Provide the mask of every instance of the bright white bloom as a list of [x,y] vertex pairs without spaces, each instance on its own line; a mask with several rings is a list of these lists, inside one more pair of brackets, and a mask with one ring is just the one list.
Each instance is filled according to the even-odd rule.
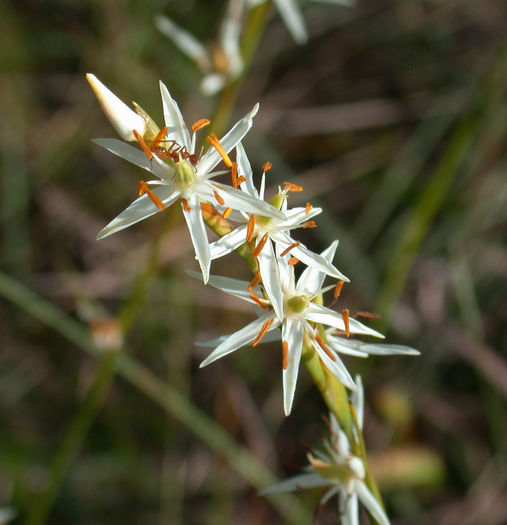
[[[165,127],[160,131],[147,115],[139,110],[151,133],[151,150],[146,143],[144,137],[135,127],[132,131],[141,146],[141,150],[116,139],[96,139],[94,142],[115,154],[142,168],[158,178],[140,183],[139,192],[140,197],[99,232],[96,238],[100,239],[130,226],[158,212],[180,200],[197,258],[201,268],[204,282],[208,279],[211,259],[208,239],[201,211],[201,202],[209,202],[214,205],[224,204],[228,207],[250,213],[280,216],[280,212],[268,204],[250,196],[240,190],[209,180],[222,172],[213,171],[222,159],[230,161],[226,154],[232,150],[251,128],[253,118],[258,110],[258,104],[244,117],[219,141],[215,137],[206,153],[200,157],[195,153],[196,143],[196,131],[209,121],[199,121],[193,125],[194,134],[189,133],[177,104],[171,97],[165,85],[160,83],[165,122]],[[111,100],[112,104],[106,107],[106,113],[116,124],[117,129],[126,130],[131,123],[131,115],[124,112],[124,108],[102,88],[102,84],[95,82],[94,88],[99,98],[106,93],[102,100]],[[120,119],[127,114],[125,123]]]
[[[255,241],[257,246],[262,248],[258,254],[253,250],[257,258],[264,288],[279,319],[283,319],[283,296],[280,279],[278,275],[278,264],[273,244],[279,249],[279,253],[284,254],[288,253],[305,264],[330,276],[345,281],[349,280],[340,272],[323,256],[313,253],[301,243],[291,238],[290,232],[295,229],[314,225],[312,218],[321,213],[322,208],[304,207],[297,207],[287,211],[287,197],[288,189],[280,190],[278,194],[269,202],[282,210],[282,217],[257,217],[251,214],[232,214],[230,219],[244,224],[210,245],[211,258],[215,259],[233,251],[246,242]],[[241,189],[250,196],[260,201],[264,201],[265,173],[263,173],[259,193],[254,186],[251,167],[244,149],[241,143],[236,148],[237,156],[238,174],[246,179],[241,184]]]
[[[364,481],[365,475],[365,469],[362,459],[352,454],[349,440],[340,427],[334,415],[330,413],[330,438],[324,442],[325,452],[314,449],[313,454],[308,454],[310,465],[306,468],[307,472],[290,478],[261,492],[263,495],[268,494],[293,491],[307,488],[330,487],[321,499],[321,504],[326,503],[333,495],[338,495],[339,502],[340,524],[345,525],[359,525],[358,504],[358,499],[380,525],[389,525],[389,520],[381,506],[369,489]],[[363,411],[363,390],[360,376],[356,376],[357,391],[353,393],[352,399],[356,412],[359,425],[362,429]]]
[[[281,318],[271,309],[275,305],[268,299],[262,298],[262,293],[256,294],[257,287],[252,290],[251,286],[246,282],[224,277],[210,277],[209,284],[221,290],[262,307],[266,312],[242,329],[229,336],[219,344],[211,354],[201,363],[202,367],[248,344],[255,346],[263,339],[264,335],[281,326],[283,358],[283,387],[284,409],[286,416],[290,413],[294,397],[299,367],[304,341],[309,342],[313,347],[326,367],[349,389],[355,390],[356,386],[342,362],[328,348],[315,327],[315,323],[325,325],[349,334],[362,334],[380,337],[384,336],[354,319],[339,314],[315,302],[316,298],[334,286],[322,289],[325,273],[310,267],[305,269],[296,283],[293,266],[289,265],[286,256],[282,256],[278,252],[278,271],[277,276],[280,280],[283,310]],[[338,243],[336,241],[320,255],[328,261],[332,260]]]
[[166,36],[185,54],[194,61],[205,76],[201,84],[201,91],[207,95],[212,95],[218,92],[228,83],[236,79],[241,73],[243,69],[243,63],[240,51],[240,40],[244,7],[244,0],[229,0],[227,11],[220,28],[218,46],[213,47],[212,52],[190,33],[177,25],[167,17],[159,15],[155,19],[155,23],[158,29]]
[[[273,1],[291,34],[295,41],[299,43],[304,43],[308,40],[308,36],[302,12],[296,0],[273,0]],[[355,4],[354,0],[317,0],[324,3],[349,6]]]

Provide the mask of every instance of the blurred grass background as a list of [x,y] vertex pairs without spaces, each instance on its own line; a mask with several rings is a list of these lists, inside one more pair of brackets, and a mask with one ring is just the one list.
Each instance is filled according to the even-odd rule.
[[[90,143],[90,138],[114,136],[83,76],[92,71],[125,101],[136,100],[155,118],[162,119],[157,80],[162,79],[179,102],[188,123],[212,114],[215,103],[199,94],[200,76],[193,64],[154,28],[153,15],[166,13],[204,41],[213,41],[226,5],[223,1],[5,1],[0,2],[0,164],[1,168],[0,251],[0,507],[13,507],[18,513],[15,523],[41,523],[45,504],[52,524],[305,523],[321,493],[314,491],[270,503],[257,496],[255,487],[270,478],[263,465],[282,478],[306,464],[304,444],[319,445],[324,405],[302,369],[292,416],[282,416],[280,351],[276,346],[242,351],[201,371],[197,365],[207,352],[192,341],[231,332],[253,317],[244,304],[195,284],[182,270],[196,266],[187,232],[176,207],[98,243],[94,235],[134,198],[140,171]],[[245,144],[255,170],[271,161],[270,186],[289,180],[305,186],[305,193],[292,195],[292,205],[310,201],[325,208],[317,228],[299,237],[317,252],[337,237],[341,242],[335,263],[353,282],[345,287],[340,303],[354,310],[378,311],[389,342],[411,345],[423,351],[420,358],[349,359],[350,370],[364,373],[367,404],[365,433],[372,463],[394,524],[503,524],[507,522],[507,369],[505,220],[507,213],[506,157],[507,7],[504,1],[362,0],[352,9],[313,4],[305,11],[312,39],[307,46],[297,48],[274,11],[239,96],[235,118],[260,100],[261,110]],[[116,315],[127,329],[125,351],[107,364],[82,352],[98,353],[88,330],[112,329]],[[214,263],[213,272],[247,278],[248,272],[231,257]],[[336,523],[336,509],[330,504],[319,512],[319,523]],[[48,504],[48,478],[56,483],[54,506]],[[206,413],[234,438],[221,434]],[[107,373],[113,363],[120,375]]]

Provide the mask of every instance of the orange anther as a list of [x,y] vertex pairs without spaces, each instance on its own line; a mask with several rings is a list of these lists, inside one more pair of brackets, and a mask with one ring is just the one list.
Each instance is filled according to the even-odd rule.
[[373,319],[377,319],[381,318],[381,315],[379,314],[362,311],[358,311],[354,316],[355,317],[369,318]]
[[261,280],[261,275],[258,271],[250,282],[247,288],[247,290],[251,292],[260,282]]
[[152,151],[153,150],[158,147],[160,143],[164,138],[167,134],[168,128],[169,127],[165,126],[159,132],[156,136],[154,140],[153,140],[150,145]]
[[349,309],[346,308],[342,310],[342,317],[345,327],[345,333],[347,338],[351,337],[350,336],[349,316],[350,312],[349,313]]
[[139,184],[138,195],[141,196],[146,194],[149,198],[155,205],[161,211],[165,209],[165,205],[163,203],[155,193],[150,189],[145,181],[141,180]]
[[270,162],[266,162],[262,167],[264,172],[265,172],[269,171],[272,167],[272,163]]
[[205,127],[209,125],[211,122],[210,120],[206,119],[202,118],[204,119],[200,119],[193,123],[191,127],[192,127],[193,132],[196,132]]
[[214,195],[218,203],[222,206],[226,203],[225,202],[224,200],[216,190],[214,190]]
[[273,324],[274,320],[274,318],[268,318],[264,323],[259,333],[256,338],[252,341],[251,346],[256,347],[262,339],[268,330],[271,325]]
[[286,255],[288,253],[294,248],[300,245],[300,241],[296,241],[283,251],[280,255],[282,257]]
[[295,257],[291,257],[288,261],[287,263],[292,266],[295,266],[299,261],[300,260]]
[[302,224],[302,228],[315,228],[317,227],[317,223],[315,221],[309,220]]
[[215,134],[212,133],[206,137],[208,142],[214,147],[222,158],[225,164],[230,168],[234,165],[232,161],[223,147],[220,143],[218,139]]
[[266,303],[261,300],[256,294],[252,292],[249,296],[256,304],[262,308],[268,309],[269,307]]
[[308,215],[310,211],[313,207],[309,202],[307,202],[305,208],[305,214]]
[[303,187],[290,182],[284,182],[284,190],[287,190],[291,192],[296,192],[303,191],[304,188]]
[[146,144],[143,138],[136,130],[132,130],[132,132],[140,145],[143,151],[150,160],[153,159],[154,156]]
[[224,219],[228,218],[228,217],[231,213],[232,212],[232,208],[226,208],[223,213],[222,216]]
[[268,239],[268,233],[265,233],[255,248],[252,254],[253,258],[257,258],[260,253],[265,245]]
[[283,341],[282,344],[282,349],[283,353],[282,358],[282,366],[284,370],[286,370],[288,366],[288,358],[289,354],[288,343],[287,341]]
[[248,221],[246,237],[246,242],[250,242],[252,240],[254,232],[256,220],[256,215],[252,214],[249,219]]
[[186,198],[181,198],[181,202],[185,211],[190,213],[191,209]]
[[238,186],[242,183],[246,181],[246,178],[242,175],[237,178],[237,184]]
[[338,298],[340,295],[343,288],[344,283],[345,282],[341,280],[339,281],[338,281],[333,292],[334,298]]
[[234,162],[231,167],[231,174],[232,184],[233,188],[237,188],[239,184],[238,182],[237,171],[237,164],[238,163]]
[[319,345],[324,351],[328,356],[328,357],[334,361],[336,361],[336,357],[327,346],[322,339],[319,334],[316,334],[315,337],[316,340]]

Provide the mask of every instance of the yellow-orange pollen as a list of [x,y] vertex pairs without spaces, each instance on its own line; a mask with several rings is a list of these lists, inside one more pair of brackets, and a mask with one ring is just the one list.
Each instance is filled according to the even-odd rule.
[[333,291],[334,298],[338,298],[340,295],[342,291],[344,285],[344,281],[340,280],[341,281],[338,281],[334,289],[334,293]]
[[204,119],[200,119],[193,123],[191,127],[192,127],[193,132],[196,132],[205,127],[209,125],[211,122],[210,120],[206,119],[202,118]]
[[222,216],[224,219],[228,218],[228,217],[231,213],[232,212],[232,208],[226,208],[223,213]]
[[214,191],[214,195],[218,203],[222,206],[226,203],[219,193],[215,190]]
[[252,292],[249,296],[256,304],[262,308],[267,309],[269,308],[269,306],[259,298],[256,294]]
[[264,172],[265,172],[269,171],[272,167],[272,163],[270,162],[266,162],[262,167]]
[[207,141],[214,147],[222,158],[225,164],[230,168],[233,166],[233,163],[221,144],[215,134],[212,133],[206,137]]
[[267,332],[270,327],[273,323],[274,322],[274,318],[268,318],[264,323],[259,333],[256,338],[252,341],[251,346],[255,347],[255,346],[259,344],[262,339]]
[[261,280],[261,276],[260,272],[257,272],[250,282],[247,288],[248,291],[250,292],[259,284]]
[[311,220],[309,220],[302,224],[302,228],[315,228],[317,227],[317,223],[315,221]]
[[304,188],[302,186],[289,182],[284,182],[284,190],[287,190],[291,192],[298,192],[303,191]]
[[345,334],[348,339],[350,336],[349,316],[350,314],[349,309],[346,308],[342,310],[342,317],[345,327]]
[[259,254],[260,254],[268,239],[268,233],[265,233],[253,251],[252,256],[255,258],[257,258]]
[[292,249],[300,245],[300,241],[297,241],[295,242],[283,251],[280,255],[282,257],[289,253]]
[[233,188],[237,188],[239,184],[238,182],[237,171],[237,163],[235,162],[233,162],[231,168],[231,181]]
[[256,219],[256,215],[252,213],[249,218],[247,226],[246,238],[246,242],[250,242],[252,240],[255,227]]
[[186,212],[190,212],[191,210],[191,209],[186,198],[181,198],[181,200],[183,207]]
[[132,130],[132,132],[139,144],[145,154],[150,160],[153,159],[154,155],[146,144],[143,138],[136,130]]
[[283,341],[282,344],[282,349],[283,353],[282,358],[282,366],[284,370],[286,370],[288,366],[288,358],[289,354],[288,343],[287,341]]
[[165,206],[156,194],[152,191],[150,189],[145,181],[141,180],[139,184],[138,195],[141,196],[146,194],[159,210],[164,210]]
[[308,215],[313,207],[309,202],[307,202],[305,208],[305,214]]
[[299,261],[300,260],[295,257],[291,257],[288,261],[288,264],[292,266],[295,266]]
[[315,339],[319,345],[330,358],[334,361],[336,361],[336,357],[334,355],[327,346],[319,334],[315,334]]

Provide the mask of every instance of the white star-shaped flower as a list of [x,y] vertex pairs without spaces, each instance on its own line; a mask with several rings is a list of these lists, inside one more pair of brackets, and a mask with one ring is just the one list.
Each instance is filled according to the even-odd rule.
[[[193,134],[189,132],[177,104],[171,97],[165,85],[160,83],[165,122],[165,127],[159,130],[150,118],[138,108],[138,112],[134,112],[112,93],[93,75],[86,75],[110,121],[124,139],[139,142],[141,150],[116,139],[95,139],[95,143],[156,176],[156,180],[141,181],[139,188],[140,197],[101,230],[96,238],[100,239],[130,226],[162,210],[180,200],[197,258],[201,268],[204,282],[208,279],[211,259],[208,239],[201,211],[201,202],[209,202],[215,205],[222,205],[245,212],[270,216],[281,216],[281,212],[268,204],[252,197],[238,189],[210,180],[224,171],[212,171],[223,159],[230,168],[233,164],[227,155],[242,139],[252,126],[252,120],[258,110],[258,104],[229,131],[220,142],[214,135],[207,137],[212,145],[200,158],[196,153],[196,132],[210,122],[205,119],[198,121],[192,126]],[[147,134],[151,127],[150,142],[146,142]]]
[[[278,264],[274,248],[274,244],[282,255],[288,254],[312,268],[337,279],[349,281],[331,262],[321,255],[313,253],[301,243],[291,238],[290,233],[294,229],[316,226],[311,219],[321,213],[322,209],[312,207],[308,204],[304,207],[297,207],[287,211],[287,194],[290,189],[303,189],[286,182],[286,189],[282,190],[268,202],[281,209],[282,215],[278,217],[260,217],[253,214],[238,213],[232,214],[229,218],[234,221],[243,223],[231,232],[210,245],[211,259],[220,257],[236,249],[246,242],[255,241],[256,245],[252,253],[258,260],[260,275],[266,292],[279,319],[283,318],[283,296],[280,279],[278,275]],[[265,173],[263,173],[259,192],[254,186],[251,167],[244,149],[241,143],[236,146],[238,173],[243,180],[241,184],[241,189],[253,198],[260,201],[264,201]]]
[[[344,332],[348,335],[355,334],[363,334],[383,338],[381,334],[367,327],[356,320],[340,314],[315,302],[316,298],[334,286],[322,289],[325,273],[310,267],[306,268],[296,283],[293,266],[287,263],[287,256],[277,254],[278,268],[277,276],[280,280],[280,286],[282,293],[282,315],[278,316],[273,309],[274,305],[269,299],[255,293],[259,285],[254,289],[246,282],[224,277],[210,276],[209,284],[221,290],[259,306],[266,311],[260,317],[235,333],[222,340],[209,356],[201,363],[202,367],[248,344],[255,346],[262,341],[266,334],[281,326],[284,410],[286,415],[290,413],[293,402],[303,345],[305,340],[311,343],[325,366],[349,389],[355,390],[355,384],[342,362],[326,345],[319,333],[316,324],[322,324]],[[326,260],[331,260],[338,244],[336,240],[330,247],[321,254]]]
[[[352,454],[349,440],[342,430],[332,412],[329,421],[330,437],[324,443],[325,451],[315,450],[308,455],[309,463],[306,473],[292,477],[261,492],[262,495],[276,493],[293,491],[308,488],[329,487],[319,502],[324,505],[333,495],[338,495],[339,501],[340,524],[345,525],[359,525],[358,502],[359,500],[380,525],[389,525],[389,520],[381,506],[365,483],[365,469],[362,459]],[[358,425],[362,428],[363,412],[363,390],[360,376],[356,376],[357,391],[353,393],[352,400],[357,416]]]

